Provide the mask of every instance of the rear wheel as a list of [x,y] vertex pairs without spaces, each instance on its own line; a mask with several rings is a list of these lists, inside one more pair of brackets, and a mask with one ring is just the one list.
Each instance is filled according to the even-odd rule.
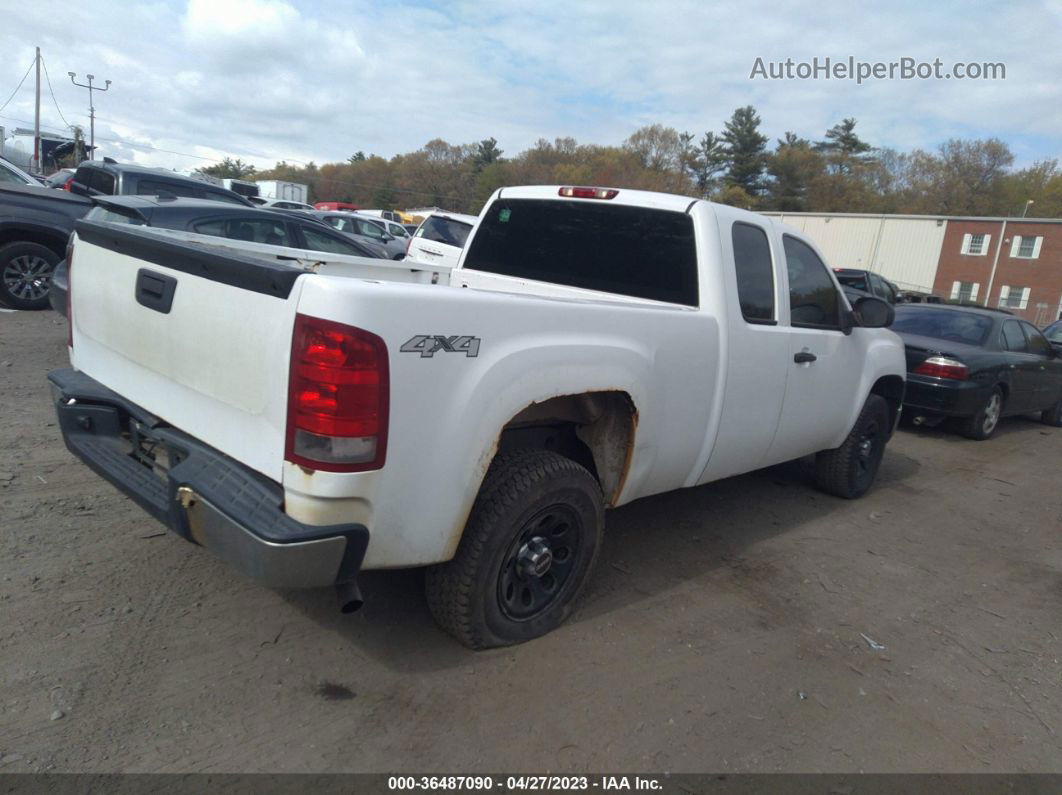
[[889,412],[888,405],[882,396],[871,394],[868,399],[848,436],[840,447],[818,453],[815,462],[815,477],[818,487],[826,492],[843,498],[852,499],[862,496],[872,485],[880,466],[889,433]]
[[60,257],[47,247],[36,243],[26,242],[14,242],[0,247],[0,301],[13,309],[28,310],[42,309],[48,306],[48,298],[52,275]]
[[1062,396],[1052,407],[1041,411],[1041,422],[1054,427],[1062,427]]
[[961,428],[962,434],[973,440],[986,440],[992,436],[998,426],[1004,403],[1003,393],[999,387],[994,387],[992,391],[979,411],[974,416],[964,420]]
[[499,455],[490,467],[453,560],[426,571],[426,592],[430,609],[438,624],[465,645],[477,649],[515,644],[546,634],[565,620],[593,567],[603,528],[602,492],[593,476],[580,464],[551,452],[527,449]]

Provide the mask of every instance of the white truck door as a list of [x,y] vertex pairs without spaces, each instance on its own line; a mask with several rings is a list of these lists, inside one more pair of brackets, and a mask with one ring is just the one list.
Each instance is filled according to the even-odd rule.
[[864,366],[861,349],[852,336],[844,333],[842,323],[845,303],[841,293],[823,261],[807,243],[789,234],[781,234],[781,241],[786,263],[789,310],[787,380],[781,419],[766,464],[782,462],[833,447],[841,430],[838,424],[847,424]]
[[708,463],[698,482],[706,482],[760,468],[771,446],[783,404],[789,355],[789,328],[779,325],[781,271],[785,266],[784,256],[776,244],[773,252],[767,225],[753,220],[734,220],[727,211],[720,209],[717,213],[723,268],[723,281],[727,296],[727,372],[719,429]]

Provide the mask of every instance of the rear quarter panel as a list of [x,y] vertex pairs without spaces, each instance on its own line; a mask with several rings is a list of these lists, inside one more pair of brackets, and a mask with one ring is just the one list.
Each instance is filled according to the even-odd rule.
[[[460,288],[374,283],[320,276],[304,280],[298,311],[373,331],[385,340],[389,354],[391,400],[387,457],[382,471],[349,474],[311,471],[286,463],[283,478],[290,514],[304,522],[327,523],[338,519],[364,521],[373,533],[365,566],[375,568],[428,564],[448,559],[453,554],[484,475],[496,451],[499,435],[507,421],[532,403],[560,395],[616,390],[628,393],[638,413],[634,451],[619,503],[684,485],[701,452],[710,401],[706,399],[716,372],[719,331],[715,319],[688,308],[553,299]],[[439,351],[430,357],[400,352],[402,344],[417,335],[470,335],[480,339],[478,356]],[[331,502],[305,498],[312,496],[336,498]]]

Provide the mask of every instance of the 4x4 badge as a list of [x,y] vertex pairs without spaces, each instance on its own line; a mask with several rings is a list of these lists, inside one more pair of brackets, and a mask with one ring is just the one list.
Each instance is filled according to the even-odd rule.
[[400,347],[400,352],[406,352],[419,353],[422,358],[431,358],[437,351],[448,352],[465,353],[466,357],[478,357],[480,338],[469,336],[415,335]]

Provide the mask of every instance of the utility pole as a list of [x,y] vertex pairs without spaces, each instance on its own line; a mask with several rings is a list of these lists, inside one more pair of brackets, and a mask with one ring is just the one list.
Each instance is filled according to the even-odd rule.
[[40,65],[41,61],[40,48],[36,46],[35,55],[36,83],[35,102],[34,145],[34,151],[30,170],[35,173],[41,173],[40,160],[40,152],[41,148],[40,133],[40,98],[41,94],[40,75]]
[[103,92],[109,90],[112,80],[105,80],[105,87],[101,88],[93,86],[94,75],[88,74],[86,75],[88,82],[87,84],[77,83],[75,79],[77,73],[73,72],[68,72],[72,82],[76,86],[87,88],[89,90],[90,106],[90,144],[89,159],[94,159],[94,106],[92,94],[93,90]]

